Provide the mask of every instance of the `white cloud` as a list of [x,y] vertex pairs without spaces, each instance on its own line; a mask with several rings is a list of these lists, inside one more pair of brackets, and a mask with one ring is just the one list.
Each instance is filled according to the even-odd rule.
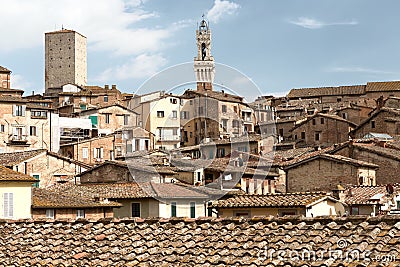
[[31,87],[32,84],[23,77],[22,75],[18,74],[11,74],[11,88],[16,89],[23,89]]
[[146,78],[151,76],[157,73],[159,69],[166,65],[167,61],[161,54],[155,54],[151,55],[147,54],[142,54],[133,58],[125,64],[111,68],[109,68],[104,71],[96,78],[93,80],[100,82],[107,82],[111,80],[125,80],[133,78],[136,79]]
[[44,32],[61,29],[62,24],[65,28],[76,30],[87,37],[89,49],[111,52],[116,55],[137,55],[142,53],[160,51],[166,41],[178,27],[175,23],[164,27],[155,27],[135,26],[139,23],[159,16],[154,12],[144,10],[143,0],[60,0],[56,1],[50,0],[34,0],[30,1],[20,0],[7,1],[7,8],[0,9],[0,18],[10,26],[0,28],[0,33],[2,37],[2,52],[15,51],[19,49],[44,46]]
[[381,70],[367,68],[359,67],[335,67],[328,70],[329,72],[333,72],[352,73],[359,73],[376,74],[394,74],[394,72],[385,71]]
[[290,23],[309,29],[319,29],[328,26],[348,25],[356,25],[359,23],[355,20],[339,22],[336,22],[328,23],[311,18],[305,17],[300,17],[295,20],[289,21]]
[[215,0],[213,7],[207,12],[207,19],[212,22],[216,23],[224,16],[229,15],[233,15],[240,7],[240,5],[236,3],[228,1],[229,0]]

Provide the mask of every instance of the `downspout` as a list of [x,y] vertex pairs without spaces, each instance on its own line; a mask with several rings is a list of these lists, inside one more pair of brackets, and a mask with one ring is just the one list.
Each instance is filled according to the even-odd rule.
[[50,110],[49,115],[49,126],[50,124],[49,128],[50,126],[49,133],[49,150],[52,151],[52,139],[51,141],[52,137],[52,119],[51,121],[52,114]]

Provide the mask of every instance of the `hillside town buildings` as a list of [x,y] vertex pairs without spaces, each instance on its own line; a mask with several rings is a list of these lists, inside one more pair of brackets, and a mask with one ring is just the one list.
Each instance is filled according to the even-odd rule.
[[[159,87],[146,94],[126,94],[115,85],[87,85],[86,37],[76,31],[64,29],[45,34],[45,94],[23,96],[24,90],[10,88],[10,70],[0,66],[0,216],[3,235],[0,239],[13,238],[17,247],[0,246],[0,253],[30,255],[33,265],[39,255],[43,264],[56,265],[66,263],[72,265],[98,264],[102,266],[125,265],[128,258],[136,264],[169,266],[177,262],[194,262],[198,265],[258,266],[267,263],[256,257],[252,248],[272,245],[276,247],[305,245],[334,246],[342,236],[353,240],[348,245],[397,253],[400,206],[400,177],[396,171],[400,165],[400,81],[369,82],[365,85],[291,89],[285,97],[260,96],[252,101],[214,86],[215,65],[211,50],[211,28],[203,18],[195,32],[197,52],[194,63],[195,88],[187,88],[180,94],[172,94]],[[65,251],[61,247],[66,242],[73,244],[74,252]],[[27,264],[25,260],[15,263],[14,257],[5,264]],[[135,250],[135,255],[128,254],[128,248]],[[190,250],[197,243],[200,249]],[[34,247],[25,244],[36,242]]]

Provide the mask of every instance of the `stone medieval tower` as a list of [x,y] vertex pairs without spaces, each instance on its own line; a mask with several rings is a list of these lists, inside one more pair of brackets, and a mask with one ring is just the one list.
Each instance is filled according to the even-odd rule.
[[72,30],[61,29],[63,30],[45,33],[45,89],[52,88],[57,88],[69,83],[84,86],[87,82],[87,54],[86,50],[87,42],[86,37]]
[[211,54],[211,30],[210,30],[207,22],[203,18],[198,29],[196,31],[196,39],[198,51],[198,55],[194,59],[194,68],[197,84],[197,90],[212,90],[212,84],[214,80],[215,72],[214,58]]

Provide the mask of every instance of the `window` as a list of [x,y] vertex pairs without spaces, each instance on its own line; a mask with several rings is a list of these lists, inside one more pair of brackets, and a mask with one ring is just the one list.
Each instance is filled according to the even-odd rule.
[[13,116],[25,116],[25,114],[26,106],[22,105],[14,105],[13,108]]
[[94,148],[93,152],[94,154],[94,158],[99,159],[103,158],[103,148]]
[[84,159],[88,159],[89,155],[88,156],[89,152],[88,154],[88,149],[89,148],[85,147],[83,148],[82,149],[82,158]]
[[237,106],[234,106],[233,108],[235,113],[237,113]]
[[129,123],[129,115],[125,114],[124,117],[124,125],[128,125]]
[[288,209],[289,210],[278,210],[279,217],[280,216],[295,215],[297,215],[297,211],[296,210],[292,210]]
[[222,119],[221,123],[222,121],[222,127],[224,131],[227,131],[227,127],[228,121],[227,119]]
[[76,212],[76,216],[77,220],[79,218],[85,218],[85,211],[82,209],[77,209]]
[[225,113],[227,112],[227,106],[226,105],[222,105],[222,112]]
[[196,217],[195,210],[196,206],[195,204],[197,203],[193,202],[190,202],[190,218],[194,218]]
[[397,204],[397,209],[400,209],[400,201],[398,199]]
[[141,215],[140,203],[132,203],[131,206],[132,217],[140,217]]
[[203,115],[204,111],[203,107],[201,106],[202,107],[198,107],[198,111],[199,115]]
[[175,202],[171,202],[171,217],[177,217],[177,203]]
[[172,104],[177,104],[177,99],[173,98],[171,98],[170,101]]
[[82,102],[86,102],[87,100],[88,99],[84,96],[82,96],[81,99]]
[[315,134],[315,141],[319,141],[320,139],[320,133],[318,132],[316,133]]
[[3,125],[0,125],[0,132],[5,132],[5,125],[1,124]]
[[80,109],[82,110],[86,110],[86,105],[84,104],[80,104]]
[[178,135],[178,130],[179,129],[175,128],[171,131],[173,131],[173,134],[174,136]]
[[239,121],[237,120],[232,120],[232,128],[239,128]]
[[223,148],[218,148],[217,151],[217,157],[219,157],[220,158],[225,156],[225,149]]
[[187,111],[182,111],[181,114],[181,118],[184,119],[189,119],[189,112]]
[[104,102],[108,102],[108,95],[105,95],[104,98]]
[[375,128],[375,121],[371,121],[371,128]]
[[197,172],[196,174],[197,182],[201,182],[201,172]]
[[47,112],[45,111],[32,110],[31,113],[31,118],[47,118]]
[[320,122],[321,120],[321,124],[324,124],[324,118],[321,118]]
[[314,118],[312,121],[312,125],[316,125],[316,120]]
[[342,113],[342,117],[343,119],[347,119],[348,117],[347,113]]
[[34,183],[33,186],[33,187],[38,188],[39,186],[40,175],[38,174],[32,174],[32,177],[36,179],[38,181]]
[[13,128],[13,140],[24,140],[24,135],[23,133],[25,128],[20,127],[17,127]]
[[53,209],[46,209],[46,218],[49,218],[54,219],[55,215],[55,210]]
[[110,114],[105,114],[105,123],[108,124],[110,123]]
[[189,101],[190,105],[193,105],[193,100],[191,100]]
[[364,178],[365,177],[361,176],[359,178],[359,185],[364,185]]
[[305,132],[301,132],[301,139],[303,139],[304,141],[305,137]]
[[30,136],[37,136],[37,130],[36,126],[30,126]]
[[352,206],[351,209],[351,215],[359,215],[359,208],[357,207]]
[[164,117],[164,111],[157,111],[157,117],[160,118]]
[[177,111],[172,111],[172,118],[177,118]]
[[3,198],[4,216],[6,218],[12,218],[14,213],[13,197],[13,193],[3,193]]
[[243,210],[241,211],[235,211],[233,212],[233,216],[238,217],[250,217],[250,211]]

